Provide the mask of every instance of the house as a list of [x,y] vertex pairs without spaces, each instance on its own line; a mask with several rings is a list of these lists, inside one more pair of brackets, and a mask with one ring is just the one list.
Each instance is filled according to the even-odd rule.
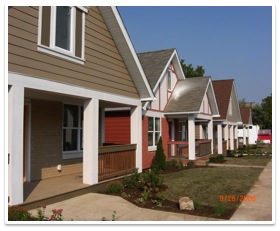
[[256,135],[258,134],[256,125],[253,125],[251,107],[245,106],[240,106],[240,111],[242,119],[242,123],[244,124],[238,126],[238,134],[239,144],[246,145],[251,144],[255,144],[257,140],[258,136]]
[[[137,54],[155,96],[157,100],[150,102],[143,103],[142,118],[142,136],[143,168],[150,168],[153,159],[155,155],[157,142],[160,136],[162,137],[163,145],[167,158],[171,158],[182,159],[183,161],[194,160],[213,153],[213,116],[218,116],[219,114],[210,77],[201,77],[185,79],[181,66],[179,57],[176,49],[167,49],[165,50],[154,51]],[[111,123],[115,125],[115,131],[122,130],[125,135],[128,129],[121,125],[120,121],[124,121],[128,114],[123,107],[123,111],[116,111],[114,110],[108,111],[105,117],[105,124],[107,124],[107,119]],[[105,140],[111,143],[109,131]]]
[[227,150],[234,150],[238,148],[238,125],[242,125],[242,120],[238,101],[237,92],[235,84],[234,79],[227,79],[223,80],[213,80],[213,86],[220,114],[220,117],[214,119],[214,145],[215,153],[221,154],[225,154]]
[[260,129],[258,132],[258,141],[263,143],[272,144],[272,133],[271,129]]
[[[96,184],[103,180],[128,173],[137,167],[141,172],[142,168],[142,103],[153,100],[154,96],[138,58],[116,7],[48,6],[32,7],[20,6],[18,7],[9,7],[8,14],[8,151],[8,190],[9,204],[14,205],[24,202],[24,183],[39,180],[76,173],[82,173],[83,183],[90,185]],[[123,145],[105,145],[105,132],[104,121],[106,108],[115,108],[125,107],[129,109],[129,139],[125,141]]]

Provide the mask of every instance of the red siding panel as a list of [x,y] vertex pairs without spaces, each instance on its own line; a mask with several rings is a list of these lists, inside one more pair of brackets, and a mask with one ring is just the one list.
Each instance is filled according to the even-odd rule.
[[130,124],[130,111],[113,111],[109,112],[105,112],[105,143],[126,144],[130,144],[131,137],[130,136],[131,127]]

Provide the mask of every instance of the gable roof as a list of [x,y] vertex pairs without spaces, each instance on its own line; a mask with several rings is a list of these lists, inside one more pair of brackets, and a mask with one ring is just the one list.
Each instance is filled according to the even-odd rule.
[[214,93],[211,82],[211,77],[195,77],[193,78],[187,78],[183,80],[177,82],[177,84],[169,101],[165,109],[165,114],[180,113],[199,113],[202,102],[206,93],[209,89],[210,102],[213,115],[219,115],[218,108],[216,102]]
[[243,124],[252,124],[251,117],[251,108],[249,107],[244,106],[240,106],[240,111],[242,119]]
[[118,11],[116,7],[110,6],[98,6],[104,20],[110,32],[121,55],[135,85],[139,94],[141,101],[150,101],[154,99],[154,95],[152,90],[147,79],[144,71],[141,65],[132,43],[129,36],[124,24]]
[[232,89],[233,85],[233,79],[229,79],[225,80],[213,80],[212,82],[219,110],[220,114],[220,118],[218,119],[226,119],[227,117],[228,108],[231,94]]
[[183,73],[178,55],[175,48],[171,49],[152,51],[148,52],[138,53],[138,57],[140,61],[148,80],[150,85],[154,91],[157,86],[157,85],[160,81],[162,76],[165,72],[171,61],[175,67],[176,73],[179,79],[183,79],[185,78]]

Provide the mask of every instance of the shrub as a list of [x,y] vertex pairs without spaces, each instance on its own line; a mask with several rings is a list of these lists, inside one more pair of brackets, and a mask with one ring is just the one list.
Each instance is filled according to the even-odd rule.
[[130,176],[125,177],[123,183],[125,187],[130,188],[137,188],[139,187],[140,179],[140,174],[138,173],[138,169],[136,169],[138,168],[134,169],[132,175]]
[[181,159],[176,163],[176,167],[179,169],[182,169],[184,166],[182,160]]
[[119,193],[123,191],[124,187],[122,183],[118,182],[113,182],[109,183],[106,187],[106,192],[109,193]]
[[233,157],[234,156],[232,150],[227,150],[227,157]]
[[194,167],[195,166],[195,162],[191,160],[187,163],[188,168],[189,167]]
[[165,170],[166,168],[166,157],[164,153],[164,151],[162,143],[162,139],[161,136],[157,144],[157,148],[156,152],[151,168],[159,171],[161,170]]
[[142,172],[142,176],[141,180],[143,185],[143,187],[148,186],[150,189],[151,187],[153,191],[156,191],[157,188],[162,185],[163,181],[163,177],[156,171],[152,170],[151,172],[147,171],[143,173]]
[[225,213],[226,209],[225,203],[221,203],[221,202],[217,204],[214,208],[214,214],[218,216],[221,216]]
[[175,160],[170,160],[172,161],[167,161],[166,164],[166,169],[173,169],[177,167],[177,161]]
[[219,155],[214,155],[214,156],[209,158],[209,161],[212,162],[216,163],[220,163],[224,161],[224,155],[218,154]]
[[9,207],[8,210],[8,220],[11,221],[26,221],[35,220],[37,219],[33,218],[29,212],[23,208],[18,206],[12,206],[14,207]]

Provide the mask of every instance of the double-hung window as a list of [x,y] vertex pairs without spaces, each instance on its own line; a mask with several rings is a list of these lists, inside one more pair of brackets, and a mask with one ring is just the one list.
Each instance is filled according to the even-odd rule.
[[188,141],[188,122],[186,121],[179,121],[179,125],[178,123],[179,127],[178,131],[179,133],[179,140],[182,141]]
[[64,105],[63,122],[63,159],[82,157],[83,147],[83,108],[82,106],[66,104]]
[[85,7],[64,6],[40,6],[39,29],[38,46],[38,50],[44,52],[82,64],[84,64],[84,48],[85,26],[85,15],[88,11]]
[[161,118],[153,117],[148,117],[148,146],[150,147],[154,147],[156,146],[158,141],[160,137],[161,132],[160,119]]

